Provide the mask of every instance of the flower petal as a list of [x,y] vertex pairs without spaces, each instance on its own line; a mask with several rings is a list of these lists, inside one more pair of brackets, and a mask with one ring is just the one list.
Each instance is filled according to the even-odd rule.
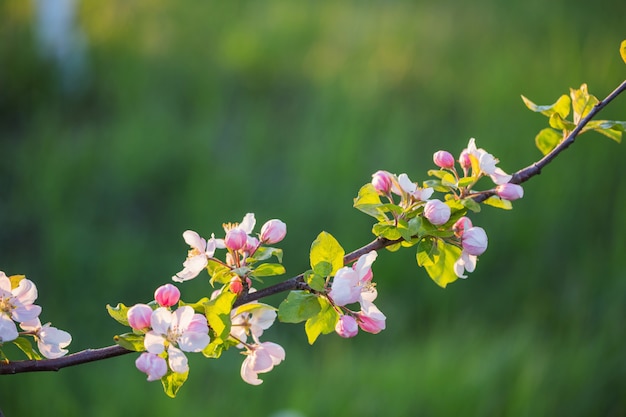
[[187,357],[185,355],[182,351],[171,345],[170,345],[168,349],[168,362],[171,369],[175,372],[180,373],[184,373],[189,370]]
[[144,341],[144,346],[148,352],[155,354],[159,354],[163,352],[165,348],[165,339],[162,335],[158,334],[153,331],[149,331],[145,336]]
[[18,335],[17,329],[14,321],[4,314],[0,313],[0,343],[11,341],[17,339]]

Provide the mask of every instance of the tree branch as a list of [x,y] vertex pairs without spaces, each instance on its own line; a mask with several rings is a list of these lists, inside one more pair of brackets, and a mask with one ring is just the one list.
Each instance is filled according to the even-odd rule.
[[[14,361],[0,363],[0,374],[12,374],[28,372],[57,371],[63,368],[101,360],[123,355],[134,352],[117,345],[113,345],[104,348],[96,349],[89,349],[55,359]],[[585,126],[609,103],[626,90],[626,81],[624,81],[611,93],[603,100],[598,102],[562,142],[540,160],[512,174],[511,183],[520,184],[539,174],[541,170],[572,144]],[[235,307],[276,294],[293,290],[308,290],[312,289],[304,281],[304,273],[284,281],[242,296],[235,301],[233,307]],[[377,251],[403,241],[399,239],[394,241],[382,238],[378,238],[368,244],[344,256],[344,265],[350,264],[363,255],[373,250]],[[474,197],[475,202],[480,203],[495,193],[491,193],[482,193]]]

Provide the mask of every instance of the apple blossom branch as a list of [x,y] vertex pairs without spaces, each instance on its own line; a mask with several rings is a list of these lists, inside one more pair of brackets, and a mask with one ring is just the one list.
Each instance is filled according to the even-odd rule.
[[[40,360],[6,361],[0,363],[0,374],[14,374],[28,372],[57,371],[63,368],[101,360],[119,356],[134,352],[117,345],[113,345],[104,348],[83,350],[60,358]],[[624,81],[603,100],[599,101],[565,138],[551,151],[538,161],[512,174],[510,183],[520,184],[541,173],[542,169],[554,160],[557,156],[571,145],[589,122],[607,105],[619,95],[626,90],[626,81]],[[300,274],[284,281],[251,293],[244,293],[235,301],[233,308],[279,293],[296,290],[312,290],[305,281],[304,274]],[[344,256],[344,265],[350,264],[363,255],[373,251],[377,251],[400,242],[404,239],[391,240],[383,238],[377,238],[368,244]],[[473,196],[474,200],[479,203],[494,195],[495,191],[488,191]]]

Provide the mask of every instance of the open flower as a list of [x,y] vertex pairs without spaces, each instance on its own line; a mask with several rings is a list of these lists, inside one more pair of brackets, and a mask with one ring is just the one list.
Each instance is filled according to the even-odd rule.
[[217,248],[225,248],[223,239],[215,239],[213,233],[208,241],[198,235],[195,231],[188,230],[183,233],[183,237],[185,241],[191,248],[188,252],[187,257],[183,264],[184,269],[171,278],[177,282],[183,282],[194,278],[208,265],[208,259],[213,257],[214,253]]
[[275,308],[261,303],[249,303],[241,306],[231,311],[231,334],[240,341],[245,343],[249,334],[254,340],[258,343],[263,331],[272,326],[277,316]]
[[39,317],[29,322],[24,322],[19,325],[26,331],[34,332],[33,333],[37,342],[38,348],[42,355],[48,359],[52,359],[61,357],[68,353],[68,349],[63,349],[71,343],[72,339],[71,335],[68,332],[52,327],[49,322],[42,326]]
[[417,186],[417,184],[411,181],[406,173],[398,175],[397,181],[397,185],[395,182],[392,187],[392,192],[399,195],[407,194],[415,200],[424,201],[428,200],[432,195],[435,189],[431,188],[421,188]]
[[136,367],[142,372],[146,373],[148,376],[147,381],[153,381],[158,380],[167,374],[167,363],[165,359],[155,354],[147,352],[143,352],[137,359],[135,362]]
[[474,137],[469,140],[467,150],[468,154],[475,158],[477,160],[480,171],[485,174],[490,176],[495,184],[502,184],[507,183],[511,180],[512,176],[506,173],[495,165],[500,161],[482,148],[477,148]]
[[247,356],[242,364],[241,371],[241,376],[244,381],[252,385],[260,385],[263,381],[257,377],[259,373],[265,373],[270,371],[277,365],[285,359],[285,350],[279,345],[272,342],[265,342],[249,346],[247,351],[243,353]]
[[342,267],[336,273],[332,283],[330,292],[328,294],[333,301],[338,306],[342,306],[360,301],[361,295],[363,291],[375,290],[371,284],[372,276],[371,266],[377,257],[377,251],[372,251],[359,258],[352,268],[348,267]]
[[463,249],[459,258],[454,265],[454,271],[458,278],[467,278],[467,275],[463,275],[465,271],[472,273],[475,269],[477,260],[477,256],[470,254]]
[[205,316],[199,314],[195,314],[193,308],[189,306],[183,306],[172,312],[163,306],[153,311],[151,318],[151,324],[152,330],[146,333],[144,344],[147,351],[157,355],[167,350],[169,367],[173,372],[182,373],[188,371],[187,358],[183,352],[200,352],[209,344],[210,340],[208,333],[209,329]]
[[21,279],[16,287],[12,288],[11,280],[6,276],[4,272],[0,271],[0,343],[15,340],[18,336],[17,328],[15,322],[23,323],[32,321],[38,318],[41,311],[41,307],[32,303],[36,300],[38,295],[36,286],[33,282],[25,278]]

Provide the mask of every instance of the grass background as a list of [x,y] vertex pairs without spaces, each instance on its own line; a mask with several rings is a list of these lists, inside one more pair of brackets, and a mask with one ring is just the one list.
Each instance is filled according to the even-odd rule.
[[[471,3],[444,1],[197,2],[164,0],[79,2],[77,19],[87,41],[86,78],[72,91],[63,90],[54,62],[41,57],[34,39],[33,5],[23,0],[3,0],[0,7],[0,268],[8,274],[24,273],[38,285],[43,319],[73,334],[72,351],[108,345],[124,329],[107,316],[104,305],[145,301],[178,270],[187,251],[180,233],[189,228],[206,235],[253,210],[259,222],[278,217],[289,225],[283,247],[289,277],[307,269],[309,244],[322,229],[332,233],[348,251],[371,241],[371,220],[351,207],[354,195],[378,168],[424,180],[434,151],[444,148],[457,155],[471,137],[499,158],[505,171],[514,171],[540,158],[532,140],[547,120],[524,109],[520,93],[543,105],[584,82],[601,99],[626,77],[626,70],[617,53],[624,31],[625,4],[619,1],[478,0]],[[380,295],[377,304],[388,317],[388,328],[378,336],[363,334],[349,341],[328,335],[309,348],[302,327],[276,324],[266,336],[286,347],[287,360],[265,377],[261,387],[248,386],[238,377],[242,358],[233,350],[216,362],[192,355],[190,378],[174,401],[134,368],[132,355],[50,373],[5,376],[0,379],[0,407],[6,416],[39,415],[89,416],[178,414],[279,416],[286,409],[303,416],[449,416],[626,415],[625,313],[626,181],[622,172],[626,149],[597,134],[588,134],[524,187],[526,194],[511,213],[485,209],[473,221],[487,230],[491,245],[470,278],[441,290],[415,264],[414,252],[381,253],[374,268]],[[204,278],[180,286],[184,300],[194,300],[211,291]],[[626,98],[620,96],[601,116],[625,120]]]

